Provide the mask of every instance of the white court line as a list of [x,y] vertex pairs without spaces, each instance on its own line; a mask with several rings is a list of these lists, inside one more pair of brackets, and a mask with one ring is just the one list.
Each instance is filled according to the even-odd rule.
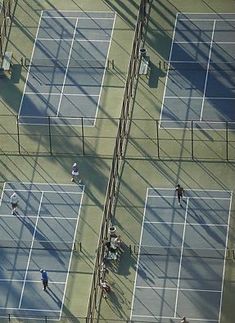
[[102,89],[106,72],[106,70],[108,63],[109,54],[111,46],[113,36],[115,21],[116,23],[116,11],[113,20],[112,30],[109,41],[109,44],[106,56],[105,67],[103,71],[103,74],[100,86],[99,97],[97,102],[96,111],[94,118],[94,125],[92,126],[95,126],[96,121],[98,113],[99,106],[101,98]]
[[0,206],[1,206],[4,194],[6,182],[4,182],[1,195],[0,200]]
[[22,303],[23,295],[25,287],[26,282],[26,278],[28,273],[29,266],[31,258],[32,251],[36,233],[37,231],[37,226],[38,224],[40,211],[42,203],[43,197],[43,192],[42,192],[38,209],[37,216],[37,220],[36,220],[32,237],[32,239],[29,254],[26,268],[24,278],[24,280],[21,292],[18,308],[20,308]]
[[[43,11],[41,11],[41,12],[38,24],[36,33],[34,42],[33,47],[32,53],[30,59],[30,65],[31,65],[35,49],[38,35],[40,27]],[[20,106],[18,114],[18,119],[19,117],[20,116],[23,103],[24,96],[25,94],[25,90],[28,84],[28,79],[30,74],[30,70],[31,68],[29,65],[29,67],[26,78],[24,87],[23,94],[21,99]]]
[[[136,315],[138,314],[132,316],[135,316],[133,317],[142,318],[140,317],[145,318],[149,318],[166,319],[179,319],[179,321],[182,320],[182,317],[177,317],[165,316],[149,315]],[[203,320],[203,318],[199,318],[187,317],[187,321],[188,319],[191,323],[191,321],[195,321],[202,322]],[[218,323],[218,320],[213,319],[209,319],[205,318],[206,322],[214,322]]]
[[[72,41],[72,39],[70,38],[37,38],[37,40],[44,41]],[[109,42],[109,40],[95,39],[87,39],[79,38],[75,38],[74,42],[75,41],[84,42]]]
[[[6,310],[10,310],[25,311],[40,312],[61,312],[58,310],[53,310],[45,309],[41,309],[23,308],[7,307],[0,307],[0,309]],[[14,315],[13,316],[14,318]],[[24,318],[25,320],[25,317]]]
[[[230,200],[230,198],[224,197],[198,197],[199,196],[191,197],[190,195],[190,199],[194,199],[207,200]],[[150,195],[147,197],[152,198],[177,198],[173,195]],[[185,197],[183,198],[188,198],[186,197]]]
[[[201,223],[195,223],[187,222],[186,225],[189,226],[203,226],[220,227],[226,227],[229,225],[227,224],[219,224],[205,223],[199,224]],[[144,223],[149,224],[159,224],[176,225],[184,225],[184,223],[182,222],[174,222],[158,221],[144,221]]]
[[[35,192],[40,193],[44,192],[43,193],[62,194],[82,194],[82,192],[78,192],[62,191],[55,191],[39,190],[27,189],[29,190],[25,189],[15,189],[14,192]],[[5,191],[13,191],[13,189],[5,189]]]
[[[139,285],[135,287],[141,289],[145,289],[162,290],[170,290],[175,291],[178,289],[173,287],[172,288],[170,287],[166,287],[150,286],[142,286]],[[207,292],[217,293],[221,293],[221,290],[216,290],[200,289],[183,288],[179,288],[180,291],[184,291]]]
[[[24,280],[22,279],[0,279],[1,282],[24,282]],[[51,281],[50,279],[50,285],[53,284],[60,284],[65,285],[65,282],[59,281]],[[30,283],[41,283],[41,280],[25,280],[25,282]]]
[[[62,315],[62,311],[64,303],[64,302],[66,291],[68,281],[69,273],[71,265],[72,260],[73,250],[71,250],[69,262],[68,267],[67,275],[66,277],[64,291],[61,303],[60,314],[60,319]],[[75,243],[76,237],[78,225],[79,222],[81,209],[83,197],[85,195],[82,195],[82,196],[79,207],[78,213],[77,220],[74,232],[73,243],[74,245]]]
[[[53,216],[46,216],[40,215],[40,219],[47,219],[64,220],[76,220],[76,218],[74,217],[69,217]],[[27,219],[28,218],[33,218],[31,219],[37,218],[37,215],[27,215],[21,214],[23,215],[18,215],[17,218]],[[12,218],[12,214],[0,214],[0,218],[8,218],[8,217]]]
[[178,21],[213,21],[220,22],[220,21],[224,22],[231,21],[235,21],[235,19],[231,18],[232,19],[225,19],[227,20],[223,19],[203,19],[197,18],[199,19],[195,18],[191,19],[191,18],[186,19],[184,18],[179,18]]
[[[133,292],[131,304],[130,316],[130,320],[132,320],[133,315],[133,311],[135,295],[137,283],[138,271],[140,260],[140,252],[137,257],[136,270],[135,274],[135,278]],[[141,246],[142,242],[143,233],[144,229],[144,221],[146,213],[146,209],[148,196],[148,187],[147,190],[145,198],[144,214],[143,217],[141,230],[140,237],[139,245]]]
[[205,97],[207,87],[209,71],[210,64],[212,52],[213,45],[213,41],[215,32],[216,21],[214,21],[213,26],[211,37],[210,50],[209,48],[208,58],[206,74],[205,78],[203,94],[201,107],[200,120],[200,121],[202,120],[204,107]]
[[69,52],[67,64],[64,76],[63,84],[61,89],[60,98],[57,109],[57,111],[56,115],[58,116],[60,111],[61,101],[62,103],[63,94],[65,86],[65,84],[67,80],[67,76],[70,62],[73,49],[73,45],[74,43],[75,37],[77,30],[78,18],[77,18],[74,29],[73,36],[71,43],[70,50]]
[[72,16],[72,17],[69,16],[59,17],[43,16],[43,19],[72,19],[87,20],[111,20],[114,18],[103,17],[105,18],[95,17],[97,18],[93,17],[76,17]]
[[[176,41],[173,43],[178,44],[209,44],[212,42],[208,41]],[[214,44],[234,44],[235,42],[231,41],[213,41]]]
[[[198,96],[199,97],[189,96],[165,96],[165,98],[172,98],[176,99],[174,98],[185,99],[200,99],[201,101],[202,97]],[[205,96],[205,99],[222,100],[220,99],[227,100],[235,100],[235,98],[233,97],[217,97]],[[210,121],[209,123],[211,124],[218,123],[226,123],[222,121]],[[170,122],[174,122],[176,121],[172,121]],[[188,121],[190,121],[189,119]],[[206,122],[205,120],[204,122]]]
[[[20,182],[21,184],[28,184],[32,185],[45,186],[45,185],[50,186],[69,186],[74,187],[74,184],[60,183],[53,183],[49,182],[45,183],[39,182]],[[8,181],[4,183],[8,184],[18,184],[19,182],[15,182]]]
[[225,250],[224,259],[223,268],[222,279],[221,292],[221,296],[219,308],[219,317],[218,321],[220,322],[221,318],[222,306],[222,302],[224,286],[225,277],[225,273],[226,257],[226,249],[228,244],[229,232],[230,221],[231,215],[232,201],[233,195],[231,194],[230,204],[229,208],[228,223],[227,233],[226,237]]
[[[165,82],[163,94],[163,98],[162,102],[160,115],[159,122],[159,128],[161,127],[161,123],[164,105],[165,100],[165,96],[167,89],[168,77],[170,70],[168,66],[167,70]],[[174,27],[172,38],[171,46],[170,50],[169,57],[168,61],[171,61],[172,54],[173,50],[174,40],[176,31],[176,27],[178,19],[178,16],[179,12],[177,12],[176,15]]]
[[[231,193],[234,192],[230,190],[226,190],[210,189],[197,189],[191,188],[191,189],[186,187],[185,190],[192,191],[190,192],[197,191],[218,192],[226,192]],[[175,188],[171,188],[157,187],[149,187],[146,189],[151,190],[166,190],[175,191]]]
[[[46,95],[55,96],[59,96],[62,94],[60,93],[56,93],[40,92],[27,92],[29,91],[25,92],[25,94],[36,95]],[[70,93],[72,94],[68,93],[63,93],[64,96],[78,96],[93,97],[97,97],[100,95],[94,94],[84,94]],[[45,118],[47,118],[46,116]],[[54,119],[54,116],[53,117]]]
[[174,317],[177,317],[177,313],[178,299],[179,292],[180,280],[181,270],[182,266],[183,254],[185,238],[186,231],[186,227],[188,211],[189,198],[187,198],[185,214],[184,227],[183,226],[182,240],[180,256],[179,266],[178,273],[177,284],[176,293],[175,304],[174,313]]

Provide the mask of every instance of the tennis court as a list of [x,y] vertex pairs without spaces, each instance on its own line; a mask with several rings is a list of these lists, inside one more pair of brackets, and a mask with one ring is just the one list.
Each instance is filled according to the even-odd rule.
[[[1,288],[0,307],[0,317],[16,316],[25,318],[50,317],[58,320],[61,315],[64,302],[72,257],[77,248],[76,235],[84,190],[84,186],[80,185],[23,183],[18,182],[14,183],[9,182],[4,184],[0,203],[0,230],[1,236],[0,243],[1,265],[0,284]],[[10,196],[15,191],[19,198],[19,206],[17,215],[11,215]],[[49,280],[49,287],[45,293],[42,288],[41,276],[39,271],[42,267],[48,272]]]
[[202,323],[215,322],[220,322],[226,257],[230,255],[227,250],[228,234],[232,196],[232,192],[219,190],[195,190],[187,189],[184,200],[180,207],[172,189],[165,189],[149,188],[147,191],[144,216],[140,241],[140,245],[135,246],[135,251],[138,255],[137,270],[131,313],[131,319],[143,322],[178,322],[184,315],[189,322],[198,322]]
[[[28,73],[22,98],[19,111],[19,124],[42,125],[48,125],[48,117],[51,117],[50,123],[58,125],[79,125],[94,126],[98,110],[102,87],[106,69],[108,65],[108,57],[115,20],[115,12],[91,12],[44,10],[41,13],[33,49],[31,59],[24,58],[23,64],[28,69]],[[82,118],[85,118],[84,123]]]
[[[225,122],[234,121],[235,117],[234,106],[235,100],[234,83],[235,61],[235,13],[178,13],[176,17],[168,63],[163,64],[167,71],[165,87],[160,117],[161,121],[160,126],[167,128],[181,128],[184,121],[188,121],[193,120],[197,122],[210,121],[210,125],[206,123],[201,125],[206,128],[210,127],[215,128],[219,127],[218,122]],[[211,122],[216,123],[211,127]]]

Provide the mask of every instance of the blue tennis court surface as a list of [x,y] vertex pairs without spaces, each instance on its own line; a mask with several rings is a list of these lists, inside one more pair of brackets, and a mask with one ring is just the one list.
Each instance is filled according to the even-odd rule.
[[[2,193],[0,203],[0,253],[1,257],[0,278],[0,286],[1,290],[0,301],[0,317],[8,317],[8,315],[27,318],[45,317],[59,319],[61,315],[64,302],[68,277],[73,253],[80,212],[84,190],[84,186],[60,184],[12,183],[5,183]],[[17,215],[12,215],[9,201],[11,194],[15,191],[19,198],[19,206]],[[48,272],[49,280],[49,289],[45,292],[42,288],[41,276],[39,270],[42,268]]]
[[51,117],[50,124],[64,125],[69,124],[78,125],[82,124],[81,118],[85,116],[84,125],[89,126],[93,126],[97,115],[105,72],[108,60],[108,56],[115,20],[115,12],[102,12],[52,11],[42,11],[39,23],[31,59],[30,58],[28,73],[19,112],[19,124],[48,124],[48,117]]
[[225,266],[226,258],[228,253],[227,248],[232,192],[228,191],[194,190],[187,190],[181,207],[178,203],[174,190],[149,188],[147,191],[144,217],[142,227],[140,245],[136,246],[138,255],[136,279],[131,311],[131,317],[132,321],[171,323],[178,323],[184,315],[190,323],[206,323],[213,322],[220,323]]
[[178,13],[176,18],[171,49],[167,69],[167,75],[161,113],[161,127],[175,128],[182,127],[180,120],[185,121],[194,120],[199,122],[208,121],[215,122],[214,128],[218,122],[230,122],[235,121],[235,111],[234,107],[235,101],[235,14],[188,14]]

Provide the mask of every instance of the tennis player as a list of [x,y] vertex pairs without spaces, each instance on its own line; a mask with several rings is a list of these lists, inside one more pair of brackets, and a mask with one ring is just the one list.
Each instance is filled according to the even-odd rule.
[[[74,163],[72,166],[72,173],[71,171],[72,176],[71,181],[73,182],[75,181],[75,177],[76,179],[79,175],[79,169],[77,163]],[[79,183],[82,181],[80,180],[77,182]]]
[[176,187],[175,191],[177,195],[178,200],[178,204],[181,205],[181,201],[183,197],[184,191],[183,187],[179,186],[181,185],[179,183]]
[[12,215],[17,215],[17,211],[18,201],[19,203],[18,195],[14,192],[10,197],[10,201],[12,209]]
[[48,287],[48,275],[46,271],[47,270],[40,269],[41,275],[41,280],[43,285],[43,289],[45,292]]

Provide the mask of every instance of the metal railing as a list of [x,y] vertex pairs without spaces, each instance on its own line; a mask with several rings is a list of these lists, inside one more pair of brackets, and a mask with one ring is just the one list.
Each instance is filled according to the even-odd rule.
[[4,55],[4,48],[5,40],[7,36],[9,31],[10,21],[11,21],[13,17],[13,13],[15,6],[15,0],[2,0],[2,4],[0,7],[0,56],[3,57]]
[[[120,174],[122,167],[122,161],[125,156],[129,134],[136,90],[138,81],[141,56],[140,55],[140,50],[143,40],[146,24],[147,6],[148,0],[141,0],[137,20],[132,48],[125,87],[122,107],[114,149],[111,168],[104,207],[103,218],[100,233],[96,259],[94,266],[94,271],[87,313],[88,322],[93,322],[98,314],[102,295],[99,287],[101,276],[100,269],[104,260],[105,248],[104,242],[108,237],[109,228],[112,224],[112,220],[114,216],[116,201],[120,180]],[[105,274],[102,274],[102,279],[105,279]]]

